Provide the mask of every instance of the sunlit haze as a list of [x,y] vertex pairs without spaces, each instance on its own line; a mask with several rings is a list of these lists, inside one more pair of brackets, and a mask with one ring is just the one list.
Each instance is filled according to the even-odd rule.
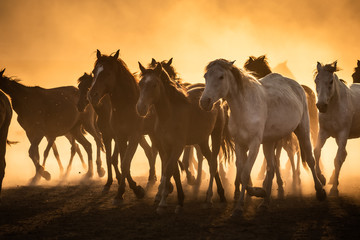
[[[338,65],[342,70],[337,74],[347,82],[352,83],[351,75],[360,56],[360,26],[359,17],[360,1],[316,1],[312,0],[296,1],[207,0],[191,1],[144,1],[119,0],[107,1],[93,0],[89,1],[51,0],[28,1],[24,0],[0,0],[0,68],[6,68],[5,75],[20,78],[23,84],[30,86],[36,85],[47,88],[77,84],[77,80],[83,73],[92,71],[96,56],[96,48],[105,54],[111,54],[120,48],[120,56],[127,64],[131,72],[138,72],[138,60],[144,65],[150,63],[151,59],[161,60],[173,58],[173,65],[184,80],[192,83],[203,82],[204,69],[207,63],[217,58],[236,60],[236,65],[241,67],[250,55],[259,56],[265,53],[272,68],[285,61],[297,81],[314,89],[313,76],[316,62],[329,63],[338,60]],[[7,164],[4,187],[26,185],[36,171],[28,154],[29,143],[24,131],[19,125],[14,114],[8,138],[21,143],[7,148]],[[343,166],[340,177],[340,189],[347,184],[341,181],[359,175],[360,165],[360,140],[350,140],[347,147],[348,156]],[[330,140],[323,149],[323,160],[325,167],[325,177],[330,177],[336,152],[336,141]],[[148,174],[148,164],[143,152],[139,146],[132,165],[132,174],[139,176]],[[66,167],[70,154],[70,145],[64,137],[59,137],[57,143],[63,163]],[[58,166],[51,151],[46,167],[52,175],[53,181],[58,178]],[[72,171],[73,178],[85,173],[76,155]],[[264,157],[261,152],[254,168],[255,175]],[[39,147],[41,157],[45,146],[45,139]],[[160,175],[160,159],[157,158],[157,174]],[[310,178],[310,174],[303,170],[301,175]],[[102,154],[103,165],[105,168],[105,154]],[[281,158],[286,161],[285,152]],[[48,184],[42,179],[40,184]],[[95,155],[95,143],[92,149]]]

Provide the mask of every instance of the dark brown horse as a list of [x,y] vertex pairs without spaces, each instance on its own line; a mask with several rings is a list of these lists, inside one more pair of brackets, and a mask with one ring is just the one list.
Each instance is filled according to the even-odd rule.
[[357,67],[355,67],[354,72],[352,75],[353,81],[353,83],[360,83],[360,60],[357,60]]
[[55,141],[56,137],[70,133],[85,149],[88,155],[88,171],[86,176],[90,178],[93,174],[92,153],[92,148],[90,143],[83,135],[81,129],[83,115],[77,109],[76,105],[79,96],[78,89],[72,86],[47,89],[39,87],[30,87],[20,84],[18,80],[7,77],[2,74],[0,80],[0,89],[9,95],[11,99],[13,108],[17,114],[19,123],[25,131],[31,145],[29,149],[29,155],[35,165],[36,173],[31,182],[33,184],[37,183],[41,176],[50,181],[51,176],[39,163],[39,151],[38,146],[44,136],[52,143]]
[[[174,176],[178,193],[178,205],[175,212],[182,210],[184,198],[177,162],[186,145],[191,145],[198,144],[209,163],[211,175],[206,199],[206,203],[211,204],[213,192],[212,193],[213,180],[216,180],[218,191],[221,201],[225,201],[224,190],[221,183],[217,169],[217,157],[221,146],[225,147],[225,143],[230,144],[229,136],[223,139],[223,133],[225,122],[225,115],[220,103],[217,103],[212,111],[207,112],[199,108],[199,101],[203,88],[197,88],[187,91],[173,81],[162,67],[160,63],[153,69],[146,69],[139,63],[142,77],[140,83],[140,96],[136,106],[139,116],[146,116],[150,107],[154,106],[156,114],[155,130],[156,138],[159,142],[158,144],[160,156],[164,167],[158,194],[161,194],[161,199],[156,212],[163,214],[167,206],[166,201],[169,190],[170,178]],[[210,135],[212,142],[212,152],[209,147],[208,142]]]
[[97,59],[93,70],[94,78],[88,93],[88,98],[93,106],[97,106],[105,95],[109,95],[111,103],[111,113],[110,124],[115,136],[115,141],[120,154],[121,164],[121,176],[117,195],[115,198],[115,203],[119,202],[123,199],[123,195],[125,191],[125,179],[127,179],[130,187],[138,198],[144,197],[144,191],[142,187],[137,185],[135,181],[131,178],[130,171],[131,162],[140,140],[144,132],[144,119],[137,115],[135,106],[139,96],[139,87],[137,81],[124,62],[119,58],[119,50],[112,56],[103,55],[97,49]]
[[[277,182],[279,186],[279,193],[282,197],[283,193],[283,188],[281,187],[283,183],[281,178],[279,169],[281,148],[282,148],[286,151],[290,161],[293,172],[293,183],[300,183],[300,171],[299,164],[300,160],[299,158],[300,154],[299,152],[300,150],[298,141],[294,133],[293,133],[283,139],[276,144],[276,170]],[[315,145],[316,143],[318,132],[318,113],[316,107],[316,98],[314,93],[312,89],[305,85],[301,85],[305,92],[307,99],[310,121],[310,129],[312,144]],[[263,55],[257,58],[253,56],[249,57],[249,58],[244,65],[244,68],[248,71],[250,71],[252,75],[259,79],[264,77],[272,72],[269,65],[265,55]],[[263,176],[265,171],[266,166],[266,162],[264,160],[259,176]],[[297,154],[298,162],[297,166],[295,169],[294,158],[294,154]],[[324,183],[325,180],[319,175],[319,179]]]
[[[12,110],[11,105],[8,98],[4,93],[0,91],[0,198],[1,196],[1,192],[3,179],[5,174],[5,170],[6,162],[5,160],[6,148],[8,131],[12,116]],[[0,73],[1,78],[3,74],[5,69],[3,69]]]
[[[118,168],[118,149],[116,145],[112,157],[111,154],[111,142],[114,138],[115,141],[115,135],[110,124],[111,115],[112,115],[111,101],[109,95],[106,95],[101,99],[99,104],[93,106],[95,111],[97,115],[96,123],[101,133],[103,141],[106,151],[106,155],[108,166],[108,178],[107,182],[104,187],[104,192],[108,192],[113,180],[112,176],[111,163],[112,163],[115,169],[117,180],[120,181],[120,172]],[[77,106],[78,106],[79,111],[83,111],[89,103],[87,95],[93,81],[92,75],[86,73],[78,79],[78,86],[80,93],[79,101]],[[140,145],[143,149],[149,161],[150,170],[149,173],[149,179],[148,177],[149,184],[153,184],[156,180],[155,163],[155,156],[152,149],[146,141],[143,135],[140,140]]]

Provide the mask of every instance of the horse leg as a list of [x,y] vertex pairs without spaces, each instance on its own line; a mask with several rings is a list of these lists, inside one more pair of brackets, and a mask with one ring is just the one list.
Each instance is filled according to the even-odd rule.
[[149,163],[149,173],[148,182],[152,185],[156,182],[156,178],[155,163],[155,158],[153,154],[153,149],[150,147],[145,138],[145,136],[141,136],[139,143],[141,147],[142,147],[147,158]]
[[71,132],[76,141],[78,141],[84,148],[87,153],[88,157],[88,170],[85,176],[90,179],[93,175],[93,171],[92,152],[92,147],[90,142],[86,139],[81,131],[80,127],[76,126]]
[[278,166],[275,166],[276,162],[274,152],[275,143],[273,142],[266,142],[268,143],[263,143],[263,149],[264,155],[267,161],[267,170],[266,177],[264,181],[264,188],[266,192],[266,195],[263,202],[260,206],[261,208],[266,209],[267,209],[270,203],[271,191],[273,178],[274,176],[274,169],[278,168]]
[[1,131],[0,134],[0,198],[1,196],[1,192],[3,179],[4,179],[6,163],[5,159],[6,149],[6,144],[8,132],[8,125],[5,129],[5,126],[2,126],[0,130]]
[[192,158],[194,166],[195,166],[197,172],[196,183],[197,186],[200,187],[203,175],[204,174],[205,174],[202,168],[203,161],[204,159],[204,155],[202,153],[200,146],[196,144],[194,147],[196,151],[197,161],[197,166],[194,158]]
[[55,142],[54,142],[52,146],[52,149],[55,157],[59,166],[60,171],[60,175],[63,175],[64,169],[60,159],[59,153],[56,145]]
[[43,167],[39,164],[39,160],[40,156],[39,155],[39,151],[38,146],[43,136],[29,136],[28,134],[28,137],[30,141],[31,144],[29,150],[29,156],[32,160],[36,169],[36,173],[32,180],[31,180],[30,184],[33,185],[37,183],[39,181],[40,177],[44,177],[45,179],[49,181],[51,178],[51,176],[49,172],[45,171]]
[[65,136],[68,140],[71,146],[71,153],[69,161],[66,172],[64,176],[65,177],[67,177],[69,175],[71,168],[72,162],[76,152],[75,145],[75,144],[78,145],[75,142],[75,140],[71,133],[65,135]]
[[107,181],[103,188],[103,191],[101,192],[105,193],[109,192],[111,186],[113,181],[112,173],[112,169],[111,164],[112,166],[111,149],[111,138],[108,137],[103,135],[103,141],[105,148],[106,160],[107,170],[108,176]]
[[[169,193],[170,180],[172,176],[173,176],[175,172],[175,168],[177,167],[177,162],[182,152],[184,147],[180,144],[176,144],[172,146],[168,160],[167,158],[165,164],[164,174],[161,181],[162,181],[163,185],[161,192],[161,199],[157,209],[157,213],[161,215],[165,213],[167,206],[166,200]],[[181,208],[183,204],[184,203],[179,201],[178,203],[178,207],[176,208]],[[177,184],[181,185],[180,180]],[[181,191],[182,191],[182,188],[176,190]],[[178,191],[178,196],[180,200],[179,194],[180,194]]]
[[321,128],[318,135],[318,138],[316,142],[316,146],[314,150],[314,154],[316,162],[316,172],[320,181],[324,186],[326,183],[326,179],[322,173],[321,172],[320,164],[321,150],[324,145],[326,141],[330,136],[328,133]]
[[177,190],[178,200],[178,204],[176,208],[175,213],[180,213],[182,210],[185,196],[183,190],[181,182],[180,174],[178,166],[175,166],[174,171],[173,177],[174,177],[175,182]]
[[[317,176],[317,174],[315,168],[315,162],[314,158],[312,154],[312,148],[309,133],[309,124],[307,120],[305,119],[306,115],[304,115],[302,120],[299,125],[295,130],[295,133],[299,141],[302,159],[305,159],[312,173],[315,186],[316,193],[317,199],[321,201],[325,199],[326,197],[326,193],[324,189],[322,184]],[[319,140],[318,143],[320,142]]]
[[257,176],[258,181],[259,180],[263,180],[265,177],[266,167],[267,169],[266,163],[266,159],[264,158],[259,172]]
[[50,138],[46,137],[48,142],[48,143],[44,151],[43,156],[43,162],[42,167],[46,168],[45,167],[46,162],[50,149],[54,143],[55,139],[56,138]]
[[207,142],[205,142],[200,144],[199,145],[201,149],[201,150],[208,162],[209,167],[210,171],[210,177],[208,189],[206,194],[206,198],[205,202],[207,206],[208,207],[212,206],[213,187],[214,176],[216,172],[216,169],[214,172],[211,153]]
[[334,185],[331,187],[330,191],[330,195],[334,196],[338,196],[339,175],[341,167],[345,160],[347,155],[346,147],[347,141],[347,136],[348,136],[347,132],[344,131],[339,134],[340,135],[336,138],[336,142],[338,146],[337,154],[336,155],[334,162],[335,169],[330,179],[330,184]]
[[275,144],[275,153],[276,153],[274,161],[275,171],[277,181],[278,189],[278,198],[282,199],[283,197],[284,199],[284,194],[283,181],[281,177],[280,166],[280,159],[281,151],[283,146],[281,140]]

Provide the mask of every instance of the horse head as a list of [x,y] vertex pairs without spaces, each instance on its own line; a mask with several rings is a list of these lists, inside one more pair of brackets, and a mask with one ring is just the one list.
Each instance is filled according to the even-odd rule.
[[357,67],[353,70],[355,70],[353,74],[352,73],[353,83],[360,83],[360,60],[357,60]]
[[335,72],[339,70],[337,67],[337,61],[336,61],[331,64],[322,65],[322,64],[318,62],[317,65],[317,72],[315,78],[316,90],[318,97],[318,101],[316,104],[317,107],[321,113],[325,113],[327,110],[328,105],[330,100],[334,94],[335,92],[334,80],[338,79],[335,73]]
[[89,103],[87,95],[92,83],[93,79],[92,75],[85,72],[83,76],[81,76],[78,80],[78,87],[80,95],[79,98],[77,105],[78,110],[81,112],[83,112],[86,107]]
[[97,51],[97,59],[94,68],[92,72],[94,74],[93,81],[90,87],[88,94],[88,98],[93,105],[97,105],[102,97],[109,92],[115,87],[116,83],[117,73],[118,75],[117,67],[117,63],[119,55],[119,50],[113,55],[115,56],[110,56],[102,55],[98,49]]
[[156,64],[155,68],[145,69],[139,61],[139,67],[141,71],[141,78],[139,82],[140,91],[140,95],[138,101],[136,105],[136,109],[139,115],[143,117],[147,115],[150,106],[155,103],[158,99],[160,94],[161,83],[161,76],[163,69],[161,63]]
[[220,99],[225,98],[230,90],[231,86],[231,81],[234,77],[233,72],[232,73],[234,67],[233,65],[235,61],[231,62],[223,59],[219,59],[214,61],[210,62],[206,68],[206,72],[204,76],[205,80],[205,88],[203,93],[200,99],[200,107],[204,110],[208,111],[212,110],[214,103]]
[[257,79],[264,77],[272,72],[271,71],[271,70],[266,57],[267,56],[263,55],[257,58],[253,56],[250,56],[248,60],[245,62],[244,67],[247,71],[251,72]]

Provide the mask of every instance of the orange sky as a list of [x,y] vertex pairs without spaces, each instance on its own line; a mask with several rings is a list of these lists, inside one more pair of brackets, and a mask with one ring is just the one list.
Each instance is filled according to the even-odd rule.
[[[152,57],[160,60],[174,58],[173,64],[184,80],[191,82],[203,82],[203,69],[208,62],[218,57],[234,60],[241,68],[249,55],[257,56],[267,54],[271,67],[275,67],[279,63],[287,60],[289,68],[299,82],[314,87],[312,77],[317,61],[328,63],[338,59],[338,64],[343,70],[338,74],[349,82],[357,60],[360,56],[360,23],[358,15],[360,8],[360,2],[330,0],[325,2],[313,0],[295,1],[209,0],[189,1],[185,0],[175,1],[134,1],[130,0],[112,1],[90,0],[91,1],[49,0],[28,1],[22,0],[0,0],[0,68],[6,67],[6,74],[19,77],[26,85],[37,85],[48,88],[65,85],[75,85],[77,79],[85,71],[91,71],[96,57],[95,50],[100,49],[103,53],[110,54],[120,48],[120,55],[134,73],[138,71],[137,62],[149,63]],[[9,138],[22,141],[25,149],[28,143],[21,128],[15,122],[11,127]],[[27,156],[27,149],[20,155],[29,164],[30,172],[34,170]],[[14,145],[12,149],[20,149]]]

